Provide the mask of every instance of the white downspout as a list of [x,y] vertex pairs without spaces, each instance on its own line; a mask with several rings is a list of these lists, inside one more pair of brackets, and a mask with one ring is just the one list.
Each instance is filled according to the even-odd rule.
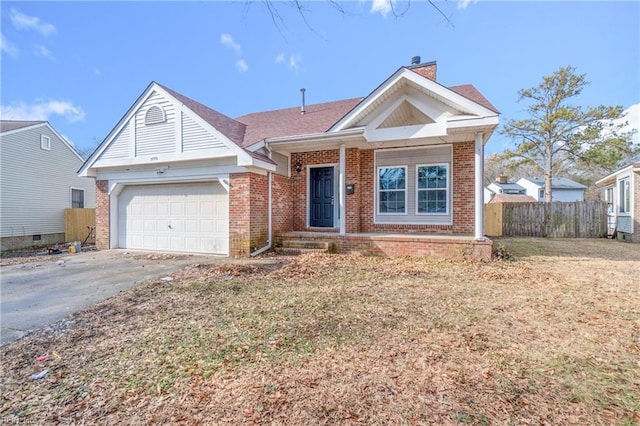
[[475,134],[475,233],[474,238],[477,240],[484,240],[484,192],[483,181],[484,157],[483,134],[479,132]]
[[273,238],[272,237],[272,172],[269,171],[268,174],[268,237],[267,244],[263,247],[249,254],[252,258],[270,249],[272,245]]
[[346,211],[345,207],[346,203],[345,192],[345,158],[346,154],[345,145],[341,143],[339,154],[339,221],[339,235],[345,235],[346,231]]

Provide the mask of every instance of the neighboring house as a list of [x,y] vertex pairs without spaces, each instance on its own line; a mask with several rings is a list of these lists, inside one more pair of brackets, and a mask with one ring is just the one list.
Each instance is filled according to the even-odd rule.
[[46,121],[15,121],[1,120],[0,125],[0,234],[2,250],[64,242],[64,209],[74,207],[95,207],[95,185],[92,179],[77,176],[77,172],[83,163],[83,159],[67,141]]
[[640,163],[636,162],[616,172],[611,174],[596,182],[597,185],[604,187],[605,200],[609,203],[609,234],[617,234],[618,239],[631,240],[629,241],[640,243]]
[[484,239],[482,218],[483,146],[498,125],[499,113],[472,85],[445,87],[435,81],[436,62],[422,64],[418,62],[398,69],[366,97],[309,105],[299,107],[255,113],[233,119],[153,81],[134,103],[80,170],[80,175],[97,179],[97,245],[99,249],[118,248],[214,253],[231,256],[244,256],[263,252],[284,238],[328,239],[338,252],[355,250],[371,254],[490,257],[491,242]]
[[508,177],[504,175],[501,175],[496,178],[496,180],[488,185],[484,190],[484,202],[487,203],[491,201],[497,194],[522,195],[526,195],[526,191],[525,188],[515,183],[508,182]]
[[[552,178],[552,201],[557,202],[565,202],[584,201],[584,194],[587,187],[568,178]],[[526,194],[531,196],[537,201],[545,201],[545,182],[544,178],[522,178],[517,181],[517,184],[525,188]]]

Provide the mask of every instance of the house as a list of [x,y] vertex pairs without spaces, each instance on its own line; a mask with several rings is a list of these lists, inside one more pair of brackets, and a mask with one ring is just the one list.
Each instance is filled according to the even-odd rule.
[[487,203],[491,201],[497,194],[520,195],[526,195],[526,191],[525,188],[515,183],[508,182],[508,177],[504,175],[501,175],[496,178],[494,182],[490,183],[484,190],[484,202]]
[[595,183],[599,186],[604,187],[605,200],[609,203],[609,226],[611,235],[616,235],[618,239],[628,240],[633,242],[640,243],[640,163],[636,162],[629,165],[603,178]]
[[95,185],[92,179],[78,176],[76,172],[83,165],[83,159],[67,141],[46,121],[15,121],[1,120],[0,125],[0,230],[1,249],[5,250],[64,242],[65,237],[64,220],[64,209],[75,207],[95,207]]
[[308,105],[303,94],[300,107],[248,114],[233,119],[156,82],[151,82],[79,171],[80,176],[95,177],[97,190],[97,245],[99,249],[120,248],[214,253],[233,257],[259,254],[287,240],[325,241],[338,252],[358,251],[366,254],[489,257],[492,243],[483,236],[483,147],[498,125],[499,113],[472,85],[446,87],[436,82],[436,62],[420,63],[419,57],[409,66],[402,66],[365,97]]
[[[584,195],[586,186],[567,178],[558,178],[552,178],[552,201],[557,202],[565,202],[584,201]],[[525,188],[526,194],[531,196],[537,201],[545,201],[545,182],[544,178],[533,177],[535,178],[522,178],[517,181],[518,185]]]

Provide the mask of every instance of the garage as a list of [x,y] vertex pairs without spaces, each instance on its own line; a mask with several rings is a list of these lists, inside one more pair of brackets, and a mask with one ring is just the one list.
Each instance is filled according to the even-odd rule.
[[151,185],[131,185],[124,188],[119,196],[118,207],[118,244],[121,248],[147,250],[218,254],[228,255],[229,247],[229,199],[227,190],[218,182]]

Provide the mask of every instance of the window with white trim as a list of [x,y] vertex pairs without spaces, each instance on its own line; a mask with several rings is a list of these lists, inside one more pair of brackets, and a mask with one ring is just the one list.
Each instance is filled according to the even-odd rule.
[[406,209],[407,193],[406,188],[407,166],[399,167],[378,167],[378,214],[406,214]]
[[432,165],[417,165],[417,214],[444,214],[448,213],[448,202],[449,198],[448,189],[448,168],[447,164],[436,164]]
[[51,148],[51,140],[49,136],[45,135],[41,135],[41,149],[49,151]]
[[626,178],[619,181],[619,186],[620,190],[619,197],[620,195],[619,202],[619,213],[630,213],[631,209],[631,186],[630,179]]
[[80,189],[72,188],[71,191],[71,208],[84,208],[84,189]]

